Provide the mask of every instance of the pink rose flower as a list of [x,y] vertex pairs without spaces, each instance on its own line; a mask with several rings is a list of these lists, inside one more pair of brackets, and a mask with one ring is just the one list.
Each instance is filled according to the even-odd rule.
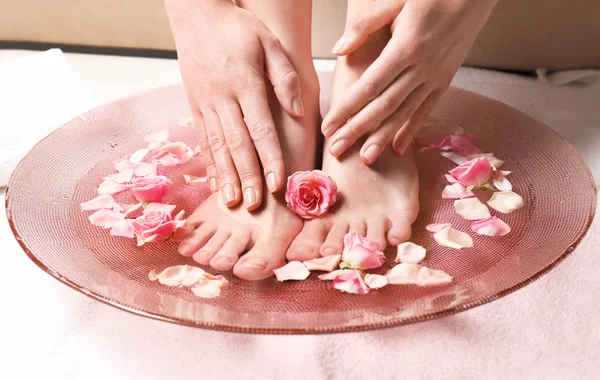
[[343,270],[338,270],[319,276],[319,279],[324,280],[332,280],[335,289],[352,294],[365,294],[369,292],[369,287],[364,281],[362,273],[358,270],[342,269]]
[[385,261],[385,257],[383,252],[379,250],[376,244],[364,238],[355,232],[346,234],[344,238],[344,249],[342,255],[342,262],[340,265],[341,268],[348,268],[366,270],[380,267]]
[[318,170],[297,172],[288,178],[287,186],[285,196],[288,208],[303,218],[310,219],[322,216],[326,214],[331,206],[336,202],[337,192],[337,187],[333,179],[323,172]]
[[169,184],[172,182],[164,176],[148,176],[146,177],[141,177],[133,178],[130,185],[132,193],[139,202],[158,202],[165,196]]
[[184,211],[179,212],[174,218],[171,216],[176,206],[157,203],[150,203],[145,209],[142,215],[136,219],[131,221],[131,225],[139,246],[146,243],[163,241],[171,237],[174,232],[185,224],[183,217]]
[[484,157],[476,158],[458,166],[449,172],[447,178],[450,182],[459,183],[468,188],[476,187],[480,187],[486,184],[490,180],[492,173],[492,168],[488,159]]

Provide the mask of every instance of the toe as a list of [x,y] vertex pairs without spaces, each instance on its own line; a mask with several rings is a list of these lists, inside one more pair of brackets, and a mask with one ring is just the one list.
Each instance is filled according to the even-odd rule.
[[223,245],[210,261],[211,266],[217,270],[226,271],[231,269],[237,261],[239,256],[244,252],[249,243],[250,237],[249,233],[242,233],[238,234],[233,234]]
[[387,218],[372,218],[367,220],[367,231],[366,238],[373,243],[377,244],[380,250],[384,250],[387,244],[386,239],[386,228],[388,223]]
[[403,242],[408,241],[411,235],[411,223],[404,217],[400,216],[395,218],[391,218],[391,226],[387,234],[387,239],[390,245],[396,246]]
[[183,256],[190,257],[193,255],[201,248],[212,238],[216,231],[216,227],[208,224],[203,224],[192,232],[184,239],[181,242],[178,249]]
[[229,233],[224,231],[217,231],[213,236],[194,253],[193,259],[200,264],[205,265],[209,264],[209,263],[212,258],[218,251],[229,237]]
[[234,274],[239,277],[246,280],[260,280],[265,279],[273,275],[273,270],[279,268],[285,264],[285,257],[286,249],[289,243],[285,244],[277,239],[271,240],[263,240],[257,243],[248,253],[238,260],[234,267]]
[[355,232],[364,237],[366,236],[367,225],[365,221],[363,220],[357,220],[351,222],[349,232]]
[[306,221],[301,231],[291,244],[286,254],[288,261],[303,261],[312,259],[320,256],[319,249],[325,239],[327,232],[327,224],[322,220],[314,220]]
[[337,255],[342,254],[343,248],[343,244],[344,236],[348,233],[349,227],[348,223],[344,221],[339,221],[334,224],[329,233],[325,241],[320,248],[320,252],[322,256]]

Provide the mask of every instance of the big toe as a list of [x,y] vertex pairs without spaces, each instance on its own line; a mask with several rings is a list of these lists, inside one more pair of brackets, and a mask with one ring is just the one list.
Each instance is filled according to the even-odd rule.
[[271,242],[259,242],[245,255],[238,260],[233,269],[235,275],[246,280],[261,280],[269,277],[273,275],[273,270],[282,267],[285,263],[285,253],[287,245],[280,242]]
[[301,231],[291,244],[287,251],[286,256],[289,261],[304,261],[319,257],[320,256],[319,249],[325,240],[327,233],[327,226],[323,220],[311,220],[305,222]]
[[391,219],[391,226],[387,234],[387,239],[390,245],[396,246],[404,242],[408,241],[411,235],[412,231],[411,224],[407,218],[403,216],[398,216]]

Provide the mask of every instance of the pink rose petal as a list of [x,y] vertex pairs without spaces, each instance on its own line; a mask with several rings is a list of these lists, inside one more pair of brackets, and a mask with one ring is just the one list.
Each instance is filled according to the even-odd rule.
[[471,223],[471,229],[475,232],[480,235],[489,236],[503,236],[509,233],[511,230],[510,226],[500,219],[495,216],[484,220],[476,221]]
[[125,219],[118,221],[113,224],[110,231],[110,235],[118,237],[134,238],[135,236],[133,229],[131,225],[131,219]]
[[137,204],[130,205],[132,204],[118,204],[121,210],[121,212],[125,213],[125,215],[128,215],[142,208],[143,207],[143,203],[137,203]]
[[110,175],[106,177],[105,176],[105,180],[111,180],[118,183],[122,183],[121,184],[130,182],[134,174],[134,169],[130,168],[131,169],[126,169],[115,174]]
[[465,198],[465,199],[454,200],[454,206],[457,213],[462,217],[467,220],[479,220],[486,219],[491,217],[488,207],[484,204],[480,202],[478,198]]
[[[483,157],[481,158],[477,158],[460,165],[449,172],[451,178],[445,177],[451,182],[458,182],[467,187],[479,187],[484,185],[490,180],[492,173],[492,168],[488,159]],[[454,181],[450,180],[452,177]]]
[[443,285],[447,284],[452,282],[453,277],[445,272],[441,270],[437,270],[426,267],[421,267],[418,273],[417,278],[417,285],[423,287]]
[[478,158],[487,158],[490,163],[493,167],[497,169],[502,165],[504,164],[504,161],[500,160],[497,158],[491,153],[480,153],[478,154],[474,154],[468,155],[467,154],[466,159],[471,160]]
[[98,189],[98,194],[102,195],[103,194],[115,195],[127,190],[129,190],[129,186],[128,185],[119,183],[109,179],[103,181],[100,185]]
[[132,169],[134,168],[135,164],[132,163],[128,160],[130,159],[123,159],[115,164],[115,169],[117,172],[121,172],[125,170]]
[[447,158],[456,164],[460,165],[465,163],[469,161],[464,157],[458,154],[451,152],[441,152],[440,155],[441,155],[446,158]]
[[465,233],[448,226],[433,235],[433,236],[437,243],[443,246],[456,249],[469,248],[473,247],[473,240],[469,235]]
[[362,273],[357,270],[342,270],[333,280],[334,288],[346,293],[355,294],[365,294],[369,292],[369,288],[362,277]]
[[440,231],[447,227],[451,227],[451,223],[432,223],[434,224],[429,224],[425,227],[427,231],[433,232],[435,233]]
[[391,268],[386,274],[389,284],[407,285],[408,284],[416,284],[419,271],[421,267],[420,265],[412,263],[400,263]]
[[113,197],[109,194],[102,194],[89,201],[80,204],[82,210],[87,211],[94,211],[100,209],[110,209],[114,207],[115,201]]
[[179,164],[184,164],[186,163],[195,155],[193,150],[191,148],[187,148],[186,152],[179,156]]
[[144,142],[151,143],[162,143],[167,141],[169,137],[169,133],[168,129],[163,129],[156,132],[148,134],[143,140]]
[[176,205],[165,204],[159,203],[149,203],[144,210],[144,213],[147,213],[157,211],[163,211],[168,214],[172,214],[172,212],[176,209]]
[[130,162],[135,164],[141,162],[146,156],[150,151],[149,149],[145,148],[137,151],[130,156],[129,159]]
[[304,261],[303,263],[309,271],[323,271],[330,272],[334,270],[339,264],[341,260],[342,255],[330,255],[332,256],[327,256],[310,260]]
[[379,268],[385,261],[384,253],[380,251],[377,245],[355,232],[345,234],[344,241],[344,249],[342,255],[342,262],[340,265],[341,269],[348,268],[364,270]]
[[452,176],[448,174],[445,174],[445,177],[448,182],[453,183],[458,183],[458,180]]
[[344,269],[338,269],[340,270],[335,270],[331,272],[320,275],[317,277],[321,280],[332,280],[336,278],[337,276],[342,274],[350,270]]
[[111,228],[117,222],[125,219],[125,214],[111,210],[105,209],[100,209],[91,214],[88,218],[92,225],[101,227],[106,228]]
[[157,164],[153,163],[147,163],[141,162],[137,164],[136,164],[134,168],[134,175],[140,177],[153,176],[157,176]]
[[209,180],[208,179],[207,177],[199,177],[191,175],[185,174],[183,176],[186,183],[187,184],[192,184],[205,183]]
[[291,261],[282,267],[277,269],[273,271],[278,281],[297,280],[303,280],[307,278],[310,274],[309,270],[307,269],[305,265],[298,261]]
[[386,276],[374,274],[366,274],[364,278],[364,281],[370,289],[379,289],[387,285],[388,285],[388,279]]
[[417,263],[424,259],[426,255],[426,249],[423,247],[418,245],[411,242],[405,242],[398,245],[397,250],[397,256],[395,262],[413,263]]
[[473,192],[469,190],[464,186],[459,183],[455,183],[445,186],[442,192],[442,199],[461,199],[466,197],[470,197],[474,196]]
[[487,203],[491,207],[496,210],[502,213],[510,213],[524,206],[524,202],[523,198],[519,195],[512,191],[503,191],[499,192],[495,192]]
[[168,154],[163,155],[157,160],[160,165],[167,167],[173,167],[179,164],[180,162],[179,158],[175,155],[170,153],[166,153]]

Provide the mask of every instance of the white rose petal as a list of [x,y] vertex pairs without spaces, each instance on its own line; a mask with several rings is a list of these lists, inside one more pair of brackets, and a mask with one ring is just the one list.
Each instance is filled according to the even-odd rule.
[[454,201],[454,206],[456,211],[459,215],[465,219],[470,220],[479,220],[486,219],[491,217],[489,210],[486,205],[482,203],[476,198],[467,198]]
[[437,243],[443,246],[456,249],[469,248],[473,247],[473,241],[471,237],[467,234],[463,232],[456,230],[449,226],[448,226],[433,235]]
[[502,191],[500,192],[495,192],[487,203],[491,207],[496,210],[503,213],[510,213],[524,206],[524,201],[522,197],[512,191]]
[[396,262],[411,263],[417,263],[424,259],[426,255],[426,249],[423,247],[418,245],[411,242],[406,242],[397,246],[397,256],[395,260]]
[[304,261],[303,263],[306,268],[310,271],[321,271],[330,272],[334,270],[339,264],[341,260],[341,255],[330,255],[332,256],[327,256],[310,260]]
[[298,261],[292,261],[284,266],[273,271],[278,281],[295,280],[304,280],[311,274],[304,264]]
[[388,279],[386,276],[374,274],[366,274],[364,278],[364,280],[368,287],[372,289],[378,289],[383,287],[387,285],[388,283]]
[[421,266],[417,264],[411,263],[401,263],[396,265],[389,270],[386,275],[389,284],[417,284],[417,277]]

